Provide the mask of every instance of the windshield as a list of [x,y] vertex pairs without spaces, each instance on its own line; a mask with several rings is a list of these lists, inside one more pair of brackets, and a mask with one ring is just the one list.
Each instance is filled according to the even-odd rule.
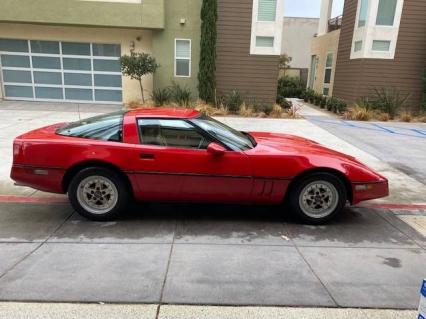
[[240,132],[210,117],[204,115],[200,117],[192,120],[193,123],[216,138],[227,146],[234,151],[251,149],[255,146],[255,142],[252,139],[249,134]]
[[58,129],[56,133],[60,135],[100,140],[121,142],[122,138],[122,126],[124,111],[111,113],[97,116],[71,123]]

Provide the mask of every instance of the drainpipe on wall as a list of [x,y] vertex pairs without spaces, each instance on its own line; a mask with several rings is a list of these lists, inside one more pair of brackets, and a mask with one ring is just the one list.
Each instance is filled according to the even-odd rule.
[[333,0],[322,0],[321,3],[321,8],[320,17],[317,36],[320,36],[324,34],[328,33],[328,24],[331,17],[333,2]]

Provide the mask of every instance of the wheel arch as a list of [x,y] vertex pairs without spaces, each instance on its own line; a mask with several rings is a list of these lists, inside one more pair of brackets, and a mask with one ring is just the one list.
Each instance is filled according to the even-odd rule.
[[125,182],[132,197],[133,197],[134,193],[132,185],[128,176],[117,166],[108,162],[97,160],[89,160],[81,162],[75,164],[66,170],[66,172],[62,180],[62,189],[64,193],[67,193],[69,185],[70,185],[71,181],[76,174],[83,169],[91,167],[95,167],[108,169],[118,174]]
[[351,203],[352,203],[353,197],[353,192],[352,185],[349,179],[340,171],[336,169],[324,167],[316,167],[318,168],[313,168],[302,172],[298,175],[293,178],[288,186],[284,200],[284,202],[287,198],[287,197],[291,192],[292,187],[294,187],[297,183],[297,182],[306,177],[313,174],[318,173],[327,173],[331,174],[340,179],[343,183],[345,187],[347,198],[347,200]]

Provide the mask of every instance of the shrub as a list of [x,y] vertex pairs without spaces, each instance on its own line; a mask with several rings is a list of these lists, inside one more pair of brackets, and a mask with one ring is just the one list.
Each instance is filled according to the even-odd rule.
[[191,101],[191,93],[190,89],[186,87],[182,88],[178,83],[173,82],[172,86],[169,88],[171,97],[174,102],[181,106],[189,106]]
[[401,116],[401,120],[404,122],[411,122],[412,120],[412,114],[409,112],[406,111],[402,113]]
[[384,112],[389,114],[390,118],[393,119],[397,113],[400,108],[405,104],[409,97],[409,95],[400,94],[401,92],[394,88],[384,88],[378,89],[374,89],[375,93],[375,97],[373,103],[374,108],[378,109]]
[[153,91],[151,97],[155,105],[156,106],[160,106],[168,104],[171,100],[172,96],[169,88],[158,88],[154,90]]
[[277,101],[277,105],[278,103],[282,108],[287,109],[291,107],[292,106],[292,102],[286,99],[287,98],[282,98],[281,100]]
[[311,103],[313,102],[313,98],[315,94],[315,91],[311,89],[309,89],[305,91],[304,96],[304,101],[307,102],[311,102]]
[[252,105],[256,113],[263,113],[267,115],[268,115],[272,112],[273,108],[273,105],[264,103],[257,103]]
[[351,108],[344,114],[344,118],[348,120],[365,121],[369,121],[373,116],[373,112],[363,106],[357,105],[355,105],[355,106]]
[[331,111],[335,113],[342,113],[346,111],[347,107],[347,103],[344,101],[340,99],[333,97],[332,97],[328,99],[326,105],[328,111]]
[[245,103],[243,103],[240,107],[239,112],[238,110],[238,115],[245,117],[248,117],[253,116],[254,112],[254,109],[250,106]]
[[388,121],[391,119],[389,114],[387,113],[380,113],[378,117],[379,121],[387,122]]
[[303,91],[304,91],[300,84],[300,82],[299,78],[292,77],[288,76],[283,76],[278,80],[277,99],[277,103],[279,103],[279,100],[285,98],[301,98]]
[[356,102],[357,107],[358,106],[366,109],[369,110],[373,109],[374,107],[370,98],[366,96],[361,96],[363,97],[358,98]]
[[324,95],[321,99],[320,104],[320,108],[324,109],[326,107],[327,101],[327,97],[325,96]]
[[314,97],[314,103],[316,106],[320,106],[323,96],[320,94],[315,94]]
[[232,113],[236,114],[239,110],[244,101],[240,93],[236,90],[232,90],[226,99],[226,103],[225,103],[228,108],[228,110]]
[[270,113],[269,114],[270,117],[277,118],[281,118],[283,114],[283,109],[280,105],[276,104],[274,104],[273,106],[272,104],[272,109]]
[[294,118],[300,118],[299,111],[301,107],[300,103],[295,105],[291,105],[293,106],[287,111],[289,117]]

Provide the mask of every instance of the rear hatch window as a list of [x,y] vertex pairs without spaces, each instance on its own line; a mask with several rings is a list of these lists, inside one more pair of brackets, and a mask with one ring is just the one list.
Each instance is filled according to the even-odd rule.
[[60,135],[67,136],[99,140],[121,142],[122,140],[123,119],[125,111],[120,111],[112,113],[106,114],[93,117],[75,122],[70,123],[56,130],[56,133]]

